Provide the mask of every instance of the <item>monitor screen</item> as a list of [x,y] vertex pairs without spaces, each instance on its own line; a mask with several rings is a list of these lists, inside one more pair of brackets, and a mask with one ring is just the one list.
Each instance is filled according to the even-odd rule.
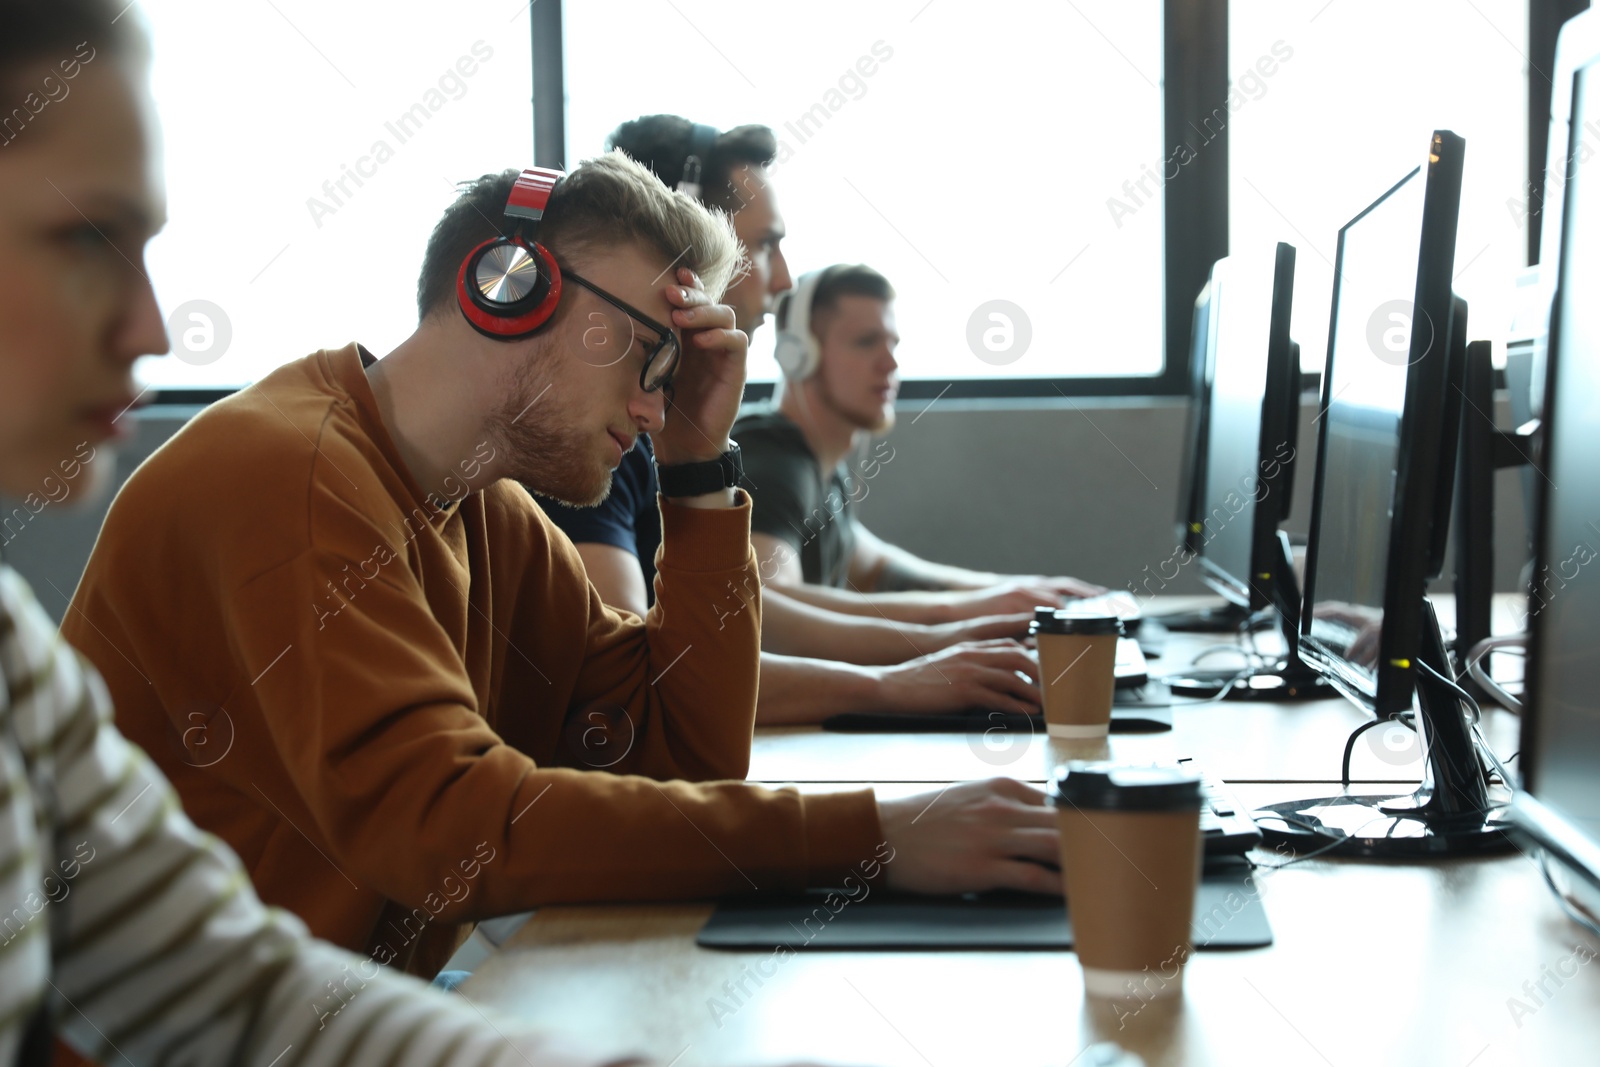
[[[1540,522],[1536,535],[1536,566],[1530,593],[1532,636],[1527,674],[1528,713],[1524,716],[1521,767],[1525,787],[1548,814],[1600,856],[1600,653],[1600,482],[1594,475],[1594,457],[1600,453],[1600,324],[1595,293],[1600,291],[1600,252],[1595,225],[1585,221],[1600,203],[1600,163],[1573,162],[1565,197],[1558,279],[1552,319],[1544,429],[1545,437]],[[1600,119],[1600,64],[1595,64],[1581,78],[1573,114]]]
[[1325,383],[1317,527],[1318,544],[1314,583],[1308,576],[1309,638],[1340,662],[1342,679],[1375,696],[1379,640],[1387,586],[1387,563],[1397,479],[1402,415],[1406,398],[1412,311],[1410,295],[1416,287],[1417,259],[1410,251],[1420,243],[1425,185],[1420,167],[1342,231]]
[[1210,405],[1204,459],[1202,570],[1209,584],[1233,603],[1252,609],[1266,606],[1267,598],[1256,578],[1276,568],[1264,554],[1271,550],[1283,504],[1275,498],[1268,502],[1293,454],[1288,406],[1297,402],[1298,375],[1286,375],[1283,368],[1292,355],[1288,333],[1293,277],[1293,248],[1280,244],[1276,256],[1233,255],[1217,262],[1212,271],[1212,336]]
[[1447,130],[1434,132],[1425,169],[1414,170],[1340,231],[1323,397],[1319,415],[1319,453],[1307,558],[1301,648],[1306,660],[1349,697],[1383,718],[1411,710],[1418,656],[1424,641],[1426,580],[1437,524],[1447,523],[1455,449],[1443,439],[1460,404],[1460,355],[1452,344],[1452,329],[1465,333],[1465,314],[1451,290],[1465,141]]

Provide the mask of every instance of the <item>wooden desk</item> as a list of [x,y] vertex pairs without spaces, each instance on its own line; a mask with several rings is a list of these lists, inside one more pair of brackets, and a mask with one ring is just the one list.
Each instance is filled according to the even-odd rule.
[[[1174,1002],[1087,1002],[1076,957],[1068,952],[801,953],[792,957],[702,950],[693,944],[710,904],[544,908],[462,987],[461,994],[605,1051],[647,1053],[676,1067],[799,1061],[914,1067],[1073,1064],[1091,1042],[1114,1041],[1141,1054],[1149,1065],[1402,1065],[1410,1067],[1593,1063],[1600,1044],[1600,945],[1567,920],[1528,858],[1513,856],[1416,865],[1315,859],[1256,875],[1277,942],[1269,949],[1199,954],[1189,966],[1184,996]],[[1341,698],[1298,704],[1223,703],[1175,709],[1175,730],[1166,734],[1112,737],[1115,758],[1143,761],[1195,756],[1250,806],[1330,793],[1345,737],[1367,717]],[[750,777],[820,791],[873,782],[888,796],[937,789],[944,783],[1002,774],[1038,782],[1065,752],[1042,736],[1013,750],[988,751],[979,735],[825,734],[811,727],[757,731]],[[1365,793],[1405,793],[1420,771],[1420,759],[1382,754],[1380,745],[1357,745],[1356,776],[1375,782]],[[1517,720],[1496,709],[1485,716],[1489,740],[1504,757],[1517,747]],[[1186,664],[1181,640],[1158,666]]]
[[[1211,774],[1231,782],[1338,782],[1345,738],[1371,717],[1341,696],[1282,703],[1229,700],[1173,706],[1174,730],[1151,734],[1117,734],[1110,739],[1111,758],[1143,763],[1193,758]],[[757,729],[748,778],[763,782],[956,781],[1001,775],[1041,782],[1065,753],[1059,744],[1041,733],[1029,738],[987,738],[981,734],[834,734],[813,726]],[[1352,763],[1353,778],[1367,782],[1421,779],[1422,755],[1416,744],[1390,749],[1384,741],[1405,741],[1407,734],[1386,735],[1386,728],[1369,731],[1357,744]],[[1173,634],[1163,657],[1149,661],[1153,676],[1178,671],[1202,652],[1233,641],[1217,635]],[[1501,708],[1485,708],[1485,734],[1502,759],[1518,749],[1519,720]],[[1515,597],[1496,599],[1496,629],[1512,633]],[[1446,623],[1454,615],[1450,597],[1441,597],[1439,606]],[[1166,610],[1188,605],[1192,598],[1172,598]],[[1505,656],[1496,662],[1516,670],[1515,657]],[[1271,635],[1261,637],[1263,649],[1271,648]]]
[[[1143,763],[1194,758],[1212,775],[1234,782],[1338,781],[1342,751],[1348,734],[1371,718],[1342,698],[1291,705],[1224,702],[1174,710],[1174,729],[1163,733],[1114,735],[1109,740],[1110,758]],[[748,778],[764,782],[819,781],[956,781],[1002,776],[1040,782],[1070,751],[1043,733],[989,747],[982,734],[835,734],[812,727],[782,727],[756,731]],[[1419,780],[1423,762],[1416,744],[1396,752],[1385,748],[1383,728],[1375,728],[1358,741],[1352,762],[1353,776],[1362,781]],[[1517,749],[1517,719],[1497,709],[1487,715],[1490,741],[1503,759]]]
[[[465,985],[464,995],[535,1023],[618,1051],[642,1049],[678,1067],[800,1060],[909,1067],[1070,1065],[1092,1041],[1112,1040],[1143,1055],[1148,1064],[1400,1065],[1450,1067],[1593,1063],[1600,1044],[1600,966],[1586,961],[1600,946],[1564,917],[1529,859],[1516,856],[1415,866],[1314,860],[1256,875],[1277,942],[1270,949],[1198,954],[1188,970],[1185,993],[1177,1003],[1085,1002],[1077,958],[1066,952],[801,953],[787,959],[698,949],[692,940],[711,910],[708,905],[545,908]],[[1242,786],[1235,790],[1250,805],[1284,797],[1282,786]]]
[[[1342,697],[1294,704],[1223,702],[1173,708],[1174,729],[1154,734],[1113,734],[1108,741],[1110,758],[1143,763],[1194,758],[1211,774],[1232,782],[1338,781],[1343,747],[1350,732],[1372,718]],[[1050,768],[1072,753],[1058,741],[1041,733],[1028,738],[1002,736],[992,746],[983,734],[836,734],[812,726],[757,729],[748,778],[764,782],[815,781],[958,781],[1004,775],[1030,781],[1044,781]],[[1370,730],[1356,743],[1351,770],[1357,781],[1421,780],[1421,749],[1403,727],[1386,726]],[[1486,735],[1502,760],[1518,749],[1519,719],[1500,708],[1485,710]],[[1390,749],[1386,740],[1407,746]]]

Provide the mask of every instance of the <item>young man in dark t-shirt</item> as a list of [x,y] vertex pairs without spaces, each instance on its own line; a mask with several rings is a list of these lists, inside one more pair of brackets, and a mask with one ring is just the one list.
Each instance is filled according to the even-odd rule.
[[[734,619],[761,597],[762,653],[757,722],[764,724],[814,722],[841,711],[953,711],[975,706],[1020,712],[1037,710],[1036,666],[1013,638],[1024,633],[1032,603],[971,603],[968,610],[917,623],[829,611],[788,598],[778,591],[730,587],[716,611],[723,619]],[[675,116],[655,115],[623,124],[609,136],[606,148],[621,148],[665,180],[732,215],[735,232],[745,249],[749,271],[724,294],[742,331],[753,335],[776,296],[793,285],[780,245],[786,233],[766,168],[776,157],[776,138],[767,126],[743,126],[722,133]],[[661,539],[656,480],[648,438],[642,435],[615,470],[610,497],[594,508],[572,508],[541,498],[541,506],[575,543],[592,581],[606,604],[641,614],[654,602],[655,558]],[[598,356],[608,339],[596,333],[591,340]]]
[[783,373],[773,406],[741,415],[732,432],[742,449],[747,490],[753,499],[752,536],[766,587],[829,610],[922,623],[942,620],[976,605],[987,611],[1098,594],[1104,589],[1070,577],[1008,576],[933,563],[875,537],[852,511],[892,452],[881,440],[868,458],[846,466],[846,457],[892,427],[898,382],[892,286],[880,273],[863,265],[838,265],[803,276],[778,307],[777,358]]
[[855,541],[853,506],[868,487],[866,483],[894,453],[883,441],[868,475],[851,479],[843,463],[824,473],[797,425],[778,411],[757,409],[742,413],[738,422],[742,435],[751,442],[749,452],[755,459],[756,471],[746,470],[746,486],[762,485],[760,523],[752,512],[752,531],[775,537],[798,552],[803,578],[810,583],[836,588],[848,588]]

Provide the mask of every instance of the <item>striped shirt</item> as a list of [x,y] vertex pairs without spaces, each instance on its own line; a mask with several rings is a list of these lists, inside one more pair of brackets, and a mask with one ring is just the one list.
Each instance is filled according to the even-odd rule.
[[18,574],[0,563],[0,1064],[15,1064],[28,1025],[43,1004],[58,1035],[82,1054],[107,1064],[208,1063],[286,1067],[303,1064],[434,1064],[598,1067],[599,1059],[576,1057],[482,1013],[460,996],[443,994],[313,938],[296,916],[261,905],[238,858],[225,844],[191,824],[164,776],[111,725],[109,697],[99,676],[59,635]]

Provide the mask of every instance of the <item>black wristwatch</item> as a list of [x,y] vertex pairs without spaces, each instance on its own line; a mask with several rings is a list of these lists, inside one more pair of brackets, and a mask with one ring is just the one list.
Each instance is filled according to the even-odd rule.
[[698,496],[738,486],[743,477],[741,452],[737,442],[729,439],[730,447],[715,460],[701,462],[663,465],[654,464],[660,492],[668,498]]

